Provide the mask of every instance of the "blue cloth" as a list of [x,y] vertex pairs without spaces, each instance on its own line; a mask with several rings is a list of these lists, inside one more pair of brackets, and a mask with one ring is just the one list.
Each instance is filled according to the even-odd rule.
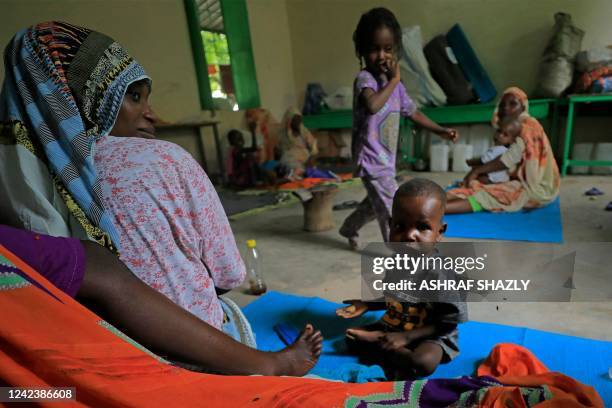
[[[531,350],[551,371],[558,371],[595,388],[605,402],[612,404],[612,380],[608,376],[608,369],[612,364],[612,342],[600,341],[546,332],[525,328],[478,322],[468,322],[461,325],[459,331],[460,355],[449,364],[441,365],[431,378],[450,378],[473,374],[478,364],[484,359],[495,344],[507,342],[521,345]],[[320,298],[310,298],[274,292],[270,292],[245,307],[244,311],[257,337],[258,349],[269,351],[282,349],[284,345],[272,328],[278,323],[289,323],[299,328],[309,322],[322,331],[325,338],[322,356],[311,373],[325,378],[350,382],[381,381],[385,374],[379,366],[367,366],[359,364],[357,357],[347,354],[344,339],[345,328],[366,324],[377,320],[383,312],[371,313],[356,319],[346,320],[335,317],[335,311],[340,305]]]
[[332,171],[319,169],[315,167],[309,167],[305,169],[305,171],[304,178],[318,178],[331,179],[335,179],[337,178],[336,174],[332,172]]
[[464,74],[473,87],[476,94],[482,103],[486,103],[492,101],[498,93],[493,84],[470,44],[466,35],[459,24],[455,24],[447,34],[446,39],[454,54]]
[[485,212],[445,215],[444,219],[448,226],[445,236],[459,238],[491,239],[515,241],[525,241],[547,243],[563,243],[563,236],[559,197],[547,206],[532,210],[524,210],[512,213],[499,213]]

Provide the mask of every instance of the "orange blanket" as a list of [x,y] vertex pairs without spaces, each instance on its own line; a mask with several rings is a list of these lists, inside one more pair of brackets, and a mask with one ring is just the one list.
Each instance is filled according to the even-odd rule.
[[[395,397],[406,396],[405,389],[408,382],[352,384],[311,379],[282,377],[245,377],[209,375],[191,372],[168,365],[120,336],[97,316],[52,285],[36,272],[0,245],[0,372],[0,382],[11,386],[34,387],[39,386],[76,387],[76,404],[84,406],[194,406],[221,407],[226,406],[299,407],[366,406],[362,402],[386,396]],[[509,386],[489,388],[482,406],[501,406],[502,401],[519,401],[518,386],[548,385],[552,399],[539,406],[576,406],[603,407],[602,401],[593,389],[560,374],[547,372],[546,368],[524,348],[511,345],[498,345],[480,368],[478,374],[495,376]],[[19,269],[26,279],[11,272],[13,267]]]
[[[314,186],[326,183],[336,183],[337,181],[333,179],[325,178],[306,178],[299,181],[288,182],[277,186],[277,189],[281,191],[291,191],[301,189],[306,189],[314,187]],[[343,182],[349,180],[353,178],[351,173],[342,173],[337,175]]]

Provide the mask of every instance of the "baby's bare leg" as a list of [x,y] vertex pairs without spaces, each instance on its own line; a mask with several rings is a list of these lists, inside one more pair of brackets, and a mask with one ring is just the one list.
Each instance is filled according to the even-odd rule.
[[413,379],[421,377],[426,377],[432,374],[440,363],[443,356],[443,351],[441,345],[428,341],[420,343],[413,351],[407,348],[403,348],[395,351],[388,352],[387,357],[387,362],[396,369],[398,379]]
[[384,359],[381,353],[380,343],[379,339],[385,334],[384,327],[379,323],[375,323],[367,326],[351,328],[346,331],[346,342],[349,352],[360,357],[360,361],[365,364],[380,364]]

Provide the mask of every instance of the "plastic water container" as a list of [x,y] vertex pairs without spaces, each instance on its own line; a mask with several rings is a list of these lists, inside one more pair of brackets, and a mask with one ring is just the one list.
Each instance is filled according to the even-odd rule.
[[455,172],[468,172],[471,168],[466,164],[466,160],[473,158],[473,146],[469,144],[459,144],[454,146],[453,152],[452,171]]
[[430,171],[435,172],[448,172],[449,162],[449,146],[445,144],[432,144],[430,148]]
[[[606,161],[612,161],[612,143],[598,143],[595,145],[594,156],[593,160]],[[612,166],[595,166],[591,168],[592,174],[603,175],[608,175],[612,174]]]
[[[594,144],[592,143],[576,143],[573,148],[572,157],[573,160],[591,160],[593,154]],[[590,170],[590,166],[572,166],[570,168],[572,174],[588,174]]]
[[247,269],[247,277],[249,281],[250,290],[250,294],[259,296],[267,291],[267,287],[262,274],[261,258],[256,246],[256,240],[251,239],[247,241],[248,252],[245,258],[245,262]]
[[[464,139],[466,143],[470,144],[473,148],[472,153],[472,157],[482,157],[492,144],[492,134],[493,132],[490,125],[485,126],[479,124],[475,124],[471,126],[470,125],[468,137]],[[462,135],[463,138],[463,132]]]

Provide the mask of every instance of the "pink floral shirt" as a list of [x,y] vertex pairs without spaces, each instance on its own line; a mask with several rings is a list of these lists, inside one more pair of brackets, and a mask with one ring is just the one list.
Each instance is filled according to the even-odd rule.
[[120,259],[143,281],[201,319],[220,329],[223,321],[223,312],[214,287],[229,289],[239,286],[244,279],[246,271],[228,221],[217,194],[208,177],[196,161],[182,148],[170,142],[138,138],[128,138],[108,136],[100,139],[96,144],[94,160],[102,188],[102,194],[105,206],[114,219],[114,224],[121,237]]

